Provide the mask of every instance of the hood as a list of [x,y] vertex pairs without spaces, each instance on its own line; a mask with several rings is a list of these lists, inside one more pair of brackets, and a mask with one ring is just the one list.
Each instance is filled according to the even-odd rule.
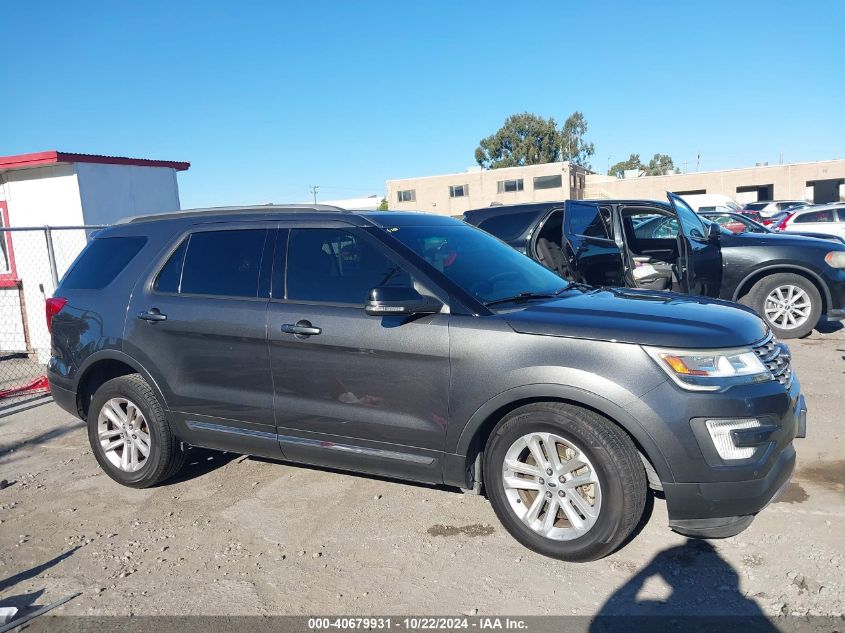
[[809,236],[804,234],[783,232],[785,233],[760,233],[722,234],[720,240],[722,247],[761,246],[782,246],[786,244],[793,246],[831,250],[845,249],[845,245],[834,236],[830,238]]
[[767,336],[768,329],[765,323],[749,309],[726,302],[671,293],[624,289],[596,290],[585,293],[573,292],[558,299],[540,303],[529,303],[517,310],[500,313],[497,317],[504,320],[518,333],[613,341],[658,346],[688,348],[724,348],[749,345]]

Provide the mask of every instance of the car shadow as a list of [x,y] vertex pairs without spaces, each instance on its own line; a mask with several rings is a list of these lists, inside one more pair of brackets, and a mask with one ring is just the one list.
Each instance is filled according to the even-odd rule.
[[679,630],[694,630],[712,619],[711,624],[718,622],[720,632],[745,631],[774,632],[778,630],[763,613],[758,604],[744,595],[739,588],[739,577],[734,568],[720,556],[713,545],[707,541],[689,539],[681,545],[661,551],[645,566],[609,597],[597,613],[590,627],[590,633],[600,633],[623,630],[627,632],[663,630],[672,622]]
[[829,334],[837,332],[845,328],[842,322],[837,320],[829,320],[824,318],[820,320],[815,329],[818,333],[825,334]]
[[176,475],[160,484],[166,486],[192,480],[203,476],[225,466],[235,459],[241,457],[239,454],[195,447],[188,447],[185,464]]
[[439,484],[420,482],[374,474],[340,469],[324,466],[288,461],[281,459],[266,458],[258,456],[250,456],[249,460],[269,464],[282,464],[306,470],[322,472],[364,479],[393,483],[427,489],[456,493],[469,493],[460,488]]

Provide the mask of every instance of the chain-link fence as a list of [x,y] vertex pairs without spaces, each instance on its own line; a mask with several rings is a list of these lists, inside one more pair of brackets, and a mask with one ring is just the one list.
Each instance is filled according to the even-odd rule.
[[50,356],[50,335],[47,329],[45,314],[45,299],[52,295],[61,277],[86,244],[91,231],[102,227],[86,226],[69,227],[40,227],[0,228],[0,415],[11,407],[16,407],[30,400],[43,397],[49,393],[44,371]]

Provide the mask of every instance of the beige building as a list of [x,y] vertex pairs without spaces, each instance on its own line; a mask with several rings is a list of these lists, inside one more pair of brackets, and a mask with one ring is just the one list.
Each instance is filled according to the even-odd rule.
[[723,194],[731,197],[741,204],[758,200],[805,200],[818,203],[845,200],[845,159],[754,167],[715,171],[626,178],[593,174],[587,175],[585,198],[665,199],[667,191],[683,194]]
[[386,181],[388,208],[399,210],[419,210],[445,215],[459,215],[467,210],[497,204],[509,204],[589,198],[652,199],[665,200],[667,190],[682,194],[715,193],[728,195],[740,203],[771,199],[806,200],[818,203],[845,200],[845,159],[670,175],[621,178],[591,173],[581,167],[567,162],[488,170],[475,169],[453,174]]
[[459,215],[468,210],[488,206],[492,203],[509,204],[583,198],[586,184],[587,169],[566,162],[489,170],[473,169],[458,173],[444,175],[396,180],[388,180],[386,186],[389,209],[426,211],[442,215]]

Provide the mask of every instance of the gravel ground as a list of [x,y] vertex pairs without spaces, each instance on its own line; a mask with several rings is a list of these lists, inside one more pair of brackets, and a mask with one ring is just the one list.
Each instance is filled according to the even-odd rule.
[[611,557],[590,564],[570,564],[547,559],[522,548],[502,529],[485,499],[451,490],[274,463],[235,455],[192,450],[190,464],[177,480],[151,490],[124,489],[100,472],[90,451],[83,425],[50,403],[0,420],[0,477],[13,483],[0,492],[0,606],[44,605],[76,591],[83,593],[55,613],[82,615],[403,614],[556,615],[608,613],[663,614],[842,614],[845,610],[845,466],[842,427],[845,330],[832,327],[792,344],[794,362],[810,407],[808,439],[797,441],[799,467],[783,499],[766,509],[745,533],[731,539],[708,542],[688,540],[668,530],[665,503],[657,498],[639,536]]

